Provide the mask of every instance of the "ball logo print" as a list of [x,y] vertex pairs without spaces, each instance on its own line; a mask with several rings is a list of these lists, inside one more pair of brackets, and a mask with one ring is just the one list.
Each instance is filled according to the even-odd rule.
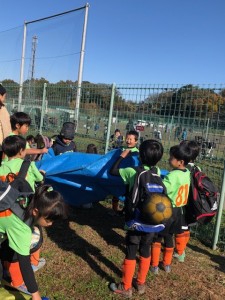
[[170,199],[165,194],[153,193],[148,196],[148,197],[143,204],[142,209],[142,218],[146,223],[151,224],[157,225],[158,224],[165,223],[172,215],[172,207]]

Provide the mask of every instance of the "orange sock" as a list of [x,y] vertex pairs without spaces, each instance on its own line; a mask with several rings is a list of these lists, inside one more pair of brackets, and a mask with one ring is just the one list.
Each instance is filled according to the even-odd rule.
[[185,249],[190,239],[190,231],[186,231],[184,232],[185,236]]
[[151,264],[153,267],[157,267],[159,264],[161,249],[161,243],[157,242],[156,242],[152,244],[151,249]]
[[123,265],[123,271],[122,282],[125,290],[127,290],[131,288],[132,286],[132,282],[135,270],[136,264],[136,260],[131,260],[125,259]]
[[185,249],[186,245],[186,238],[185,233],[180,233],[182,234],[176,234],[175,237],[175,246],[176,250],[179,255],[183,255],[182,254]]
[[9,271],[11,278],[11,284],[15,287],[17,287],[23,284],[24,281],[23,280],[19,265],[19,263],[17,262],[4,262],[4,267]]
[[173,253],[174,248],[164,248],[163,263],[164,266],[169,265],[171,265],[172,261]]
[[36,250],[38,251],[33,252],[30,256],[30,260],[32,265],[37,266],[39,262],[40,258],[40,249]]
[[137,279],[137,283],[139,284],[143,284],[145,283],[147,274],[149,270],[150,265],[151,257],[145,258],[140,256],[139,268],[138,270]]

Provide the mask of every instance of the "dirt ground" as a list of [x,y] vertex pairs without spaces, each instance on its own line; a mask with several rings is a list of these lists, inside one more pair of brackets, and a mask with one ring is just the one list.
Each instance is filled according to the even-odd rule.
[[[43,247],[42,256],[46,258],[47,264],[41,273],[37,274],[38,281],[43,295],[47,295],[52,300],[80,300],[121,299],[120,296],[112,294],[108,288],[109,281],[119,281],[121,277],[121,265],[124,258],[124,241],[123,218],[120,216],[111,216],[109,213],[111,210],[109,205],[104,203],[98,203],[91,209],[74,209],[70,208],[70,215],[68,220],[59,223],[48,229],[44,232],[45,238]],[[158,275],[154,275],[149,272],[147,283],[147,290],[145,295],[141,297],[137,295],[134,290],[132,299],[155,300],[225,300],[225,252],[214,251],[192,238],[186,251],[186,258],[184,263],[180,263],[174,260],[172,264],[172,272],[167,274],[161,269]]]

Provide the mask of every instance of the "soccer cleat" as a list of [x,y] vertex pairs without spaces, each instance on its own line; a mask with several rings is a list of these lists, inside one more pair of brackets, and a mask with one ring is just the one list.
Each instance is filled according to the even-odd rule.
[[169,265],[163,265],[163,268],[166,273],[170,273],[171,271],[171,266]]
[[146,289],[146,285],[144,284],[138,284],[137,280],[135,277],[132,282],[133,287],[136,289],[139,295],[143,295],[144,294]]
[[153,274],[158,275],[159,271],[159,267],[157,266],[152,266],[151,265],[150,270]]
[[117,284],[115,283],[111,283],[109,286],[110,290],[111,290],[116,294],[118,294],[124,297],[125,298],[131,298],[132,296],[132,288],[131,288],[127,290],[125,290],[123,284],[121,283]]
[[40,258],[38,264],[39,265],[32,265],[34,264],[31,265],[34,272],[38,271],[40,269],[46,264],[46,260],[44,258]]
[[185,250],[180,256],[179,254],[175,252],[173,256],[175,258],[179,261],[177,262],[184,262],[185,258],[186,254],[185,256]]

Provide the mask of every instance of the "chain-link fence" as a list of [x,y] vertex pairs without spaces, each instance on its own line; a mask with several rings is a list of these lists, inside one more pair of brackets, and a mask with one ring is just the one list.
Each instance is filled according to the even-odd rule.
[[[145,139],[152,138],[160,140],[164,146],[165,152],[163,159],[160,163],[160,167],[169,168],[167,164],[169,149],[172,145],[179,143],[183,139],[196,140],[201,148],[198,164],[212,178],[219,188],[221,187],[225,149],[225,85],[127,85],[115,85],[83,83],[79,103],[77,103],[77,85],[73,83],[43,84],[39,80],[39,84],[29,82],[24,83],[21,110],[28,113],[32,119],[30,133],[36,133],[40,132],[49,137],[58,134],[64,122],[69,121],[74,121],[75,115],[75,106],[79,107],[76,140],[78,151],[86,151],[87,144],[92,143],[96,144],[100,153],[107,152],[111,147],[111,136],[116,129],[120,129],[121,133],[125,136],[128,130],[135,129],[139,131],[139,138],[140,142]],[[8,84],[4,82],[7,92],[7,107],[10,113],[18,111],[18,102],[19,84]]]

